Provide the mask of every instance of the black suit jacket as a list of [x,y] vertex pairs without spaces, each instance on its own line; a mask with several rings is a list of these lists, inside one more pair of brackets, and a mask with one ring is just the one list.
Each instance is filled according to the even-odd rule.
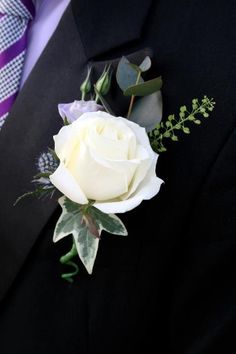
[[[75,354],[145,353],[188,354],[235,353],[236,305],[235,257],[236,253],[235,233],[236,225],[235,199],[236,195],[235,181],[236,141],[235,121],[236,43],[235,37],[236,7],[234,1],[212,0],[157,0],[96,1],[74,0],[68,8],[57,29],[20,94],[0,134],[0,299],[0,354],[42,354]],[[31,188],[30,181],[35,173],[35,163],[38,155],[52,144],[52,136],[60,129],[61,122],[57,112],[57,104],[78,98],[80,85],[86,74],[88,63],[93,62],[96,77],[107,62],[115,64],[124,53],[137,62],[147,54],[152,54],[157,74],[162,74],[164,80],[163,95],[165,116],[178,110],[179,105],[191,103],[191,99],[206,94],[215,98],[217,106],[210,119],[199,127],[194,127],[190,136],[180,136],[180,143],[168,143],[168,151],[160,157],[156,172],[165,182],[159,195],[151,201],[145,202],[138,208],[122,216],[130,235],[124,238],[103,234],[93,274],[89,276],[81,264],[78,279],[71,285],[59,278],[64,269],[58,259],[71,247],[69,238],[52,245],[52,233],[60,211],[55,200],[42,201],[27,199],[13,209],[13,203],[18,196]],[[110,100],[116,113],[126,112],[127,103],[117,91],[113,89]]]

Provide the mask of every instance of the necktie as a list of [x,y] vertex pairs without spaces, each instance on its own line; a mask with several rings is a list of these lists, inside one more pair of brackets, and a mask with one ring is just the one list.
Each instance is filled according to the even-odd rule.
[[19,89],[20,82],[24,61],[26,51],[27,39],[27,31],[29,23],[33,19],[35,10],[32,0],[0,0],[0,130],[17,96]]

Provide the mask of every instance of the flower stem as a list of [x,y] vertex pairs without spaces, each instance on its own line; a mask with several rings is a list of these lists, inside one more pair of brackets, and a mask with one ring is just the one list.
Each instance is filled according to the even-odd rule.
[[[131,114],[135,98],[135,95],[132,95],[131,98],[129,107],[127,115],[127,118],[129,118]],[[141,71],[139,71],[138,74],[136,82],[136,86],[138,84],[141,76]]]
[[99,96],[100,95],[96,94],[95,101],[97,104],[99,101]]
[[79,270],[79,267],[74,262],[70,261],[68,262],[67,263],[68,266],[72,266],[74,268],[74,272],[67,273],[63,273],[61,276],[63,280],[64,279],[71,283],[73,283],[74,280],[73,277],[78,274]]
[[62,274],[61,277],[71,283],[73,282],[73,277],[78,274],[79,270],[79,269],[76,263],[72,262],[71,259],[75,257],[77,254],[77,250],[75,245],[73,241],[73,244],[71,250],[65,255],[60,258],[61,265],[62,264],[64,264],[70,266],[74,268],[74,271],[72,272]]

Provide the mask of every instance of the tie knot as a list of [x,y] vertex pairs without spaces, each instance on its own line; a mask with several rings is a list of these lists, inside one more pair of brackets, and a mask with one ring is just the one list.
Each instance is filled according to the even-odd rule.
[[23,18],[30,20],[34,19],[35,11],[35,7],[33,3],[33,0],[0,0],[0,13],[4,15],[10,15]]

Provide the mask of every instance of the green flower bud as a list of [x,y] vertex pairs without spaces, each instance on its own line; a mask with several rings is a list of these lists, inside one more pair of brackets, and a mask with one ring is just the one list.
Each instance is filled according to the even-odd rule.
[[110,65],[107,67],[105,67],[103,72],[101,76],[98,80],[95,85],[96,90],[103,96],[105,96],[109,91],[111,83],[111,78],[110,67],[111,67]]
[[88,94],[91,90],[91,83],[90,78],[92,67],[89,67],[88,70],[86,78],[82,84],[81,83],[80,90],[82,94],[82,99],[84,99],[86,94]]

